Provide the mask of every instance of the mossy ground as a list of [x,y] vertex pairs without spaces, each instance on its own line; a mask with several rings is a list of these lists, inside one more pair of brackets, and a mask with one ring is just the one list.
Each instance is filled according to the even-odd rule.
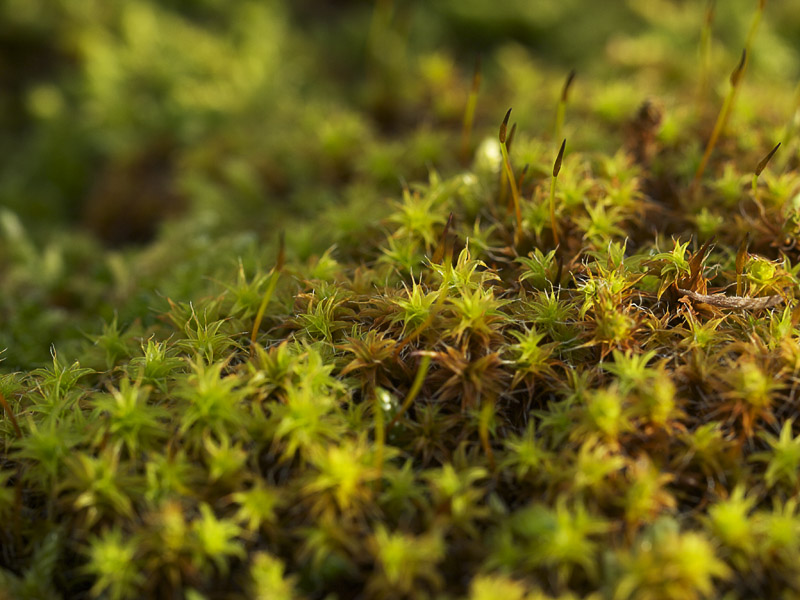
[[[52,2],[24,0],[0,7],[0,49],[21,59],[3,70],[0,187],[0,348],[0,598],[578,598],[790,598],[800,595],[800,473],[798,284],[800,205],[797,80],[800,9],[796,2],[679,3],[483,2],[270,3],[235,2]],[[724,102],[732,108],[703,169],[703,156]],[[477,91],[475,119],[467,136],[464,112]]]

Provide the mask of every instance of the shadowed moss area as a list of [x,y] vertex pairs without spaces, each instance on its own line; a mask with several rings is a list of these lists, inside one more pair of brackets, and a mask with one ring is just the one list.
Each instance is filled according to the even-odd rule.
[[0,454],[0,598],[342,598],[597,599],[788,598],[800,594],[800,428],[795,428],[800,370],[800,182],[799,3],[762,1],[700,2],[474,1],[406,2],[94,1],[10,0],[0,7]]

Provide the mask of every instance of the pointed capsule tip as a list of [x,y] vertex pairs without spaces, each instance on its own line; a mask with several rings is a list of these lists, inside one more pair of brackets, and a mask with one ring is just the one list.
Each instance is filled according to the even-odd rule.
[[512,109],[510,107],[506,114],[500,127],[499,134],[499,140],[501,144],[504,144],[506,140],[506,132],[508,123]]
[[573,67],[570,71],[565,81],[563,88],[562,87],[561,100],[562,102],[566,102],[568,98],[568,94],[571,86],[575,78],[576,74],[576,71]]
[[764,158],[760,161],[755,170],[755,175],[760,177],[760,175],[766,167],[770,161],[781,145],[780,141]]
[[562,142],[557,156],[554,164],[553,171],[553,177],[557,177],[560,171],[565,150],[566,138]]
[[746,48],[742,50],[741,59],[732,73],[730,79],[731,85],[736,86],[741,78],[743,72],[746,65],[747,57],[747,50]]

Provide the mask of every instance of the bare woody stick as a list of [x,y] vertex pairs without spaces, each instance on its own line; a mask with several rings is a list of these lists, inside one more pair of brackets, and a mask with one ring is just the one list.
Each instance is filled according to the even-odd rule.
[[784,301],[783,297],[779,295],[775,295],[762,297],[755,297],[727,296],[724,294],[714,294],[710,295],[702,294],[680,288],[677,289],[679,293],[697,302],[721,308],[751,310],[759,310],[776,306],[780,304]]

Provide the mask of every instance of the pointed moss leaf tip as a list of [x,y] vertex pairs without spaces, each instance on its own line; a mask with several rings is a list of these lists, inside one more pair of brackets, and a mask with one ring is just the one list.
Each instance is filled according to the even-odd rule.
[[499,140],[501,144],[505,144],[506,140],[506,135],[507,127],[509,119],[512,109],[510,107],[506,114],[500,127],[499,134]]
[[557,177],[560,171],[562,163],[566,142],[565,138],[562,143],[555,161],[553,169],[553,177]]
[[564,85],[562,89],[561,98],[561,102],[566,102],[568,98],[568,93],[576,75],[576,69],[571,69],[565,81]]
[[710,252],[715,242],[716,236],[712,235],[701,247],[698,251],[693,254],[689,261],[689,265],[691,277],[686,289],[692,289],[699,279],[703,271],[702,266],[704,261]]
[[759,176],[763,171],[781,145],[780,141],[758,164],[755,170],[755,175]]
[[731,85],[735,87],[738,83],[744,70],[747,58],[747,50],[743,49],[741,57],[739,62],[730,77]]

